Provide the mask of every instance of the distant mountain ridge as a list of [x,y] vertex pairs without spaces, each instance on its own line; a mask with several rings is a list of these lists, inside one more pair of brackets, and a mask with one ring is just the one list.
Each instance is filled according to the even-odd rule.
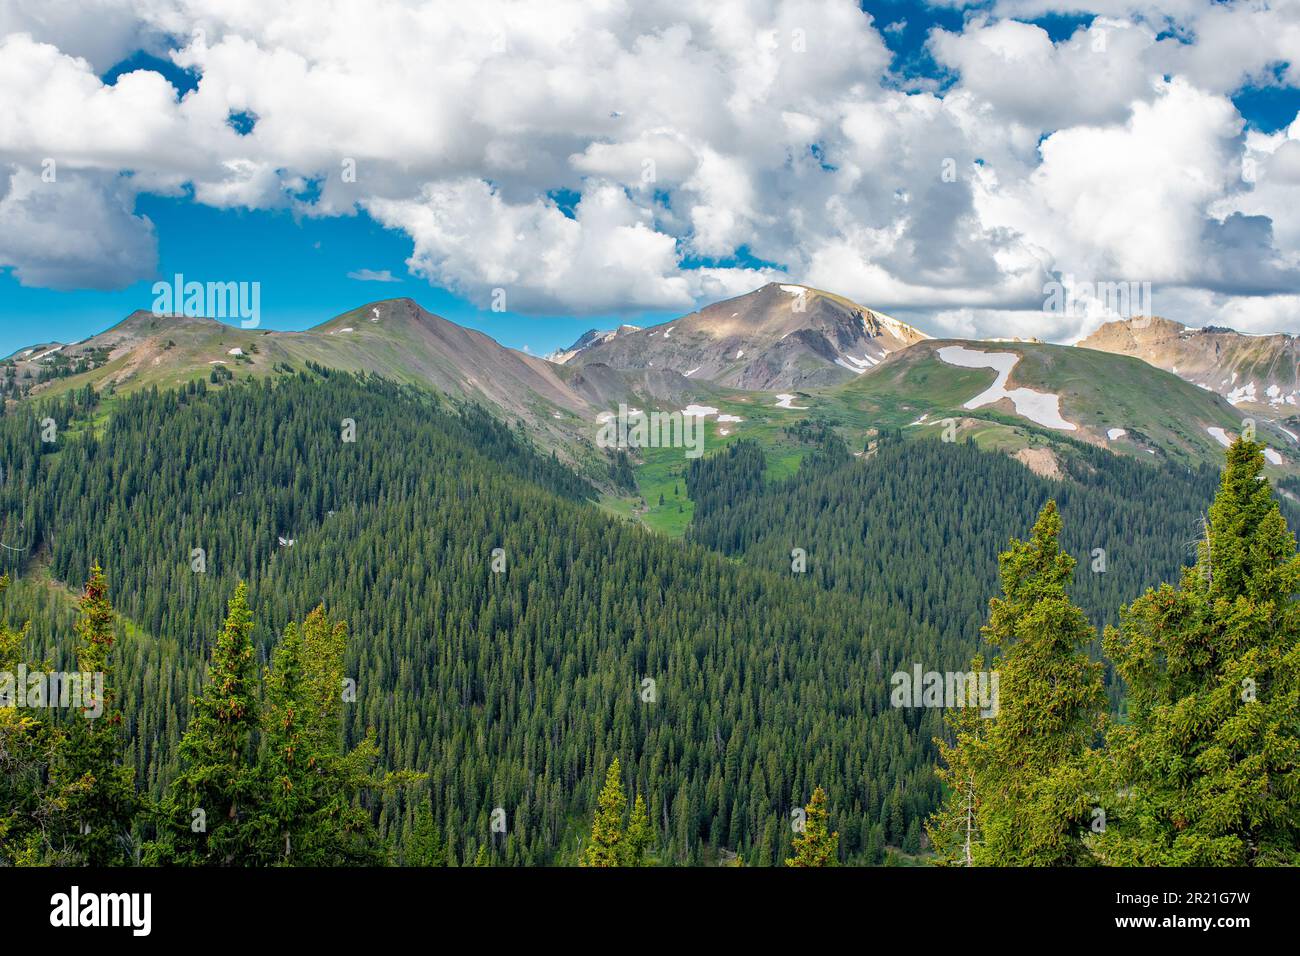
[[251,374],[269,374],[277,362],[298,365],[311,361],[348,371],[371,372],[398,380],[430,385],[445,393],[484,400],[490,404],[522,408],[537,398],[576,413],[588,411],[588,402],[564,384],[548,361],[502,346],[483,333],[457,325],[425,310],[408,297],[368,303],[302,332],[243,329],[208,318],[137,311],[110,328],[77,343],[23,349],[10,357],[18,376],[50,368],[88,366],[73,376],[102,389],[177,384],[219,365],[242,368]]
[[607,331],[592,329],[586,332],[567,349],[558,349],[545,356],[546,360],[559,364],[564,364],[580,353],[593,346],[610,340],[620,334],[641,331],[640,327],[624,324],[613,330]]
[[404,297],[368,303],[300,332],[245,329],[210,319],[137,311],[107,330],[77,343],[29,346],[0,363],[0,381],[8,398],[52,394],[83,386],[123,392],[289,374],[311,365],[384,377],[485,405],[505,422],[526,425],[533,440],[599,481],[609,459],[596,440],[598,419],[617,406],[704,415],[720,440],[806,418],[828,420],[845,433],[898,426],[919,437],[951,416],[964,428],[1014,455],[1033,456],[1050,473],[1041,442],[1083,441],[1123,453],[1193,462],[1215,462],[1246,414],[1255,417],[1267,435],[1269,465],[1290,471],[1300,460],[1295,337],[1249,336],[1219,328],[1196,330],[1160,318],[1107,324],[1073,348],[1011,339],[934,340],[918,329],[837,295],[801,285],[774,283],[656,326],[592,330],[547,360],[501,345],[486,334],[452,323]]
[[1300,416],[1300,338],[1286,334],[1248,335],[1223,327],[1190,328],[1178,322],[1158,317],[1140,317],[1107,323],[1079,342],[1078,347],[1134,356],[1224,397],[1233,405],[1268,408],[1273,414],[1283,417]]

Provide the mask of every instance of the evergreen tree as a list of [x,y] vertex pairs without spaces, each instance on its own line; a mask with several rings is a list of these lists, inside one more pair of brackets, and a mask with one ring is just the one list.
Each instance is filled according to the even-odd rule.
[[271,858],[280,864],[333,865],[379,861],[369,812],[357,803],[362,790],[385,785],[369,773],[377,752],[370,736],[347,755],[342,749],[344,661],[348,630],[343,622],[332,622],[322,607],[315,608],[301,625],[289,623],[265,675],[266,705],[263,715],[263,735],[265,740],[264,773],[270,789],[267,809],[276,834]]
[[1089,858],[1083,841],[1095,803],[1091,744],[1102,728],[1105,701],[1101,664],[1090,660],[1087,651],[1095,634],[1085,614],[1069,600],[1065,590],[1076,562],[1058,547],[1061,520],[1054,501],[1046,503],[1027,541],[1014,541],[999,561],[1003,595],[991,599],[989,620],[983,631],[988,642],[1001,653],[995,664],[999,684],[994,718],[975,754],[978,833],[984,838],[972,854],[975,865],[1079,865]]
[[416,813],[415,820],[407,846],[407,850],[404,863],[409,866],[428,867],[440,867],[448,865],[446,846],[440,829],[435,822],[430,805],[427,801],[421,803]]
[[255,812],[262,788],[252,750],[258,715],[255,657],[251,637],[253,621],[247,602],[247,588],[241,581],[230,600],[225,623],[213,649],[208,682],[202,697],[192,703],[193,714],[177,749],[183,767],[173,783],[164,806],[157,839],[147,857],[152,863],[188,865],[233,865],[256,857],[259,827],[266,825]]
[[[945,723],[953,737],[951,742],[939,738],[935,741],[943,764],[936,774],[947,789],[942,807],[926,822],[937,865],[974,866],[977,853],[981,852],[982,838],[979,823],[982,807],[982,786],[988,720],[976,706],[952,707],[945,715]],[[972,673],[984,672],[985,664],[983,657],[976,657],[971,664]]]
[[818,785],[805,809],[804,829],[793,838],[794,856],[785,860],[786,867],[829,867],[838,865],[839,832],[829,832],[825,791]]
[[626,835],[623,828],[623,818],[626,808],[626,797],[621,784],[619,760],[616,756],[608,769],[603,787],[599,795],[591,836],[582,854],[579,865],[586,867],[615,867],[624,865],[627,856],[625,847]]
[[[385,766],[429,771],[429,801],[450,862],[473,862],[479,829],[459,808],[514,805],[523,821],[500,854],[508,863],[553,863],[573,818],[590,813],[598,787],[572,787],[573,768],[594,767],[616,752],[636,765],[639,789],[654,812],[656,858],[685,863],[700,859],[703,842],[769,865],[787,855],[780,809],[806,780],[853,768],[866,790],[836,809],[845,860],[879,860],[886,845],[905,847],[943,794],[930,768],[941,714],[884,708],[868,689],[904,662],[964,663],[998,567],[986,544],[1028,526],[1047,497],[1062,496],[1062,548],[1103,547],[1123,557],[1101,575],[1076,565],[1072,594],[1097,622],[1181,564],[1183,531],[1213,494],[1217,470],[1150,466],[1082,445],[1061,450],[1062,483],[1039,478],[1016,462],[968,444],[905,441],[881,434],[869,461],[826,448],[791,477],[766,476],[763,447],[744,440],[690,464],[684,476],[694,513],[686,542],[648,535],[589,506],[586,483],[488,415],[409,387],[317,368],[314,372],[120,395],[105,428],[65,427],[98,415],[93,388],[41,399],[61,429],[57,456],[33,440],[33,406],[13,406],[0,419],[0,541],[0,570],[27,568],[37,547],[47,548],[50,572],[60,581],[86,580],[88,555],[117,554],[108,576],[115,605],[138,628],[114,657],[118,704],[133,732],[127,756],[149,797],[163,798],[181,771],[178,747],[204,689],[205,666],[237,577],[259,581],[268,633],[281,634],[323,600],[354,627],[360,646],[347,652],[363,697],[342,713],[344,749],[375,727]],[[10,609],[32,620],[32,644],[68,659],[73,628],[55,595],[24,583],[9,594]],[[384,840],[405,860],[417,816],[399,800],[362,798]],[[17,787],[6,858],[23,833],[53,833],[39,787]],[[280,822],[259,784],[253,860],[285,858]],[[191,528],[211,559],[204,577],[176,558],[176,534]],[[654,675],[666,706],[638,707],[625,691],[629,674]],[[509,549],[510,574],[485,574],[478,544],[489,537]],[[20,761],[22,781],[45,781],[51,763],[38,747]],[[806,575],[791,575],[791,547],[802,541],[818,545]],[[368,422],[352,444],[336,440],[344,416]],[[36,731],[53,722],[42,712],[19,711]],[[269,723],[263,722],[258,756],[270,761]],[[633,483],[626,454],[611,472]],[[301,863],[302,842],[294,835],[289,860]],[[863,654],[863,620],[871,621],[870,652]],[[190,807],[175,821],[190,838]],[[791,439],[818,434],[809,424]]]
[[131,766],[123,766],[121,754],[122,716],[116,705],[110,656],[114,643],[114,610],[107,596],[107,585],[101,568],[95,563],[79,603],[80,612],[74,628],[77,636],[76,657],[85,705],[62,736],[51,771],[49,788],[59,810],[55,841],[70,850],[75,860],[90,866],[125,865],[133,860],[131,832],[138,803]]
[[1120,629],[1108,629],[1104,647],[1129,688],[1128,723],[1113,732],[1108,741],[1107,782],[1118,797],[1107,828],[1093,840],[1100,859],[1111,865],[1178,866],[1300,864],[1300,599],[1300,556],[1263,473],[1262,445],[1239,439],[1229,449],[1219,491],[1210,510],[1195,566],[1185,569],[1177,589],[1167,584],[1146,593],[1126,608]]
[[[22,664],[29,664],[23,651],[30,629],[29,623],[16,630],[0,619],[0,675],[15,675],[14,686],[0,686],[0,793],[0,866],[31,865],[40,863],[71,864],[77,862],[69,852],[53,853],[44,834],[53,818],[55,809],[43,784],[47,768],[53,757],[55,738],[49,723],[16,706],[16,677]],[[10,586],[8,575],[0,576],[0,597]]]
[[640,867],[646,865],[646,854],[653,841],[653,833],[643,797],[639,792],[634,802],[627,828],[625,841],[626,855],[625,861],[628,866]]

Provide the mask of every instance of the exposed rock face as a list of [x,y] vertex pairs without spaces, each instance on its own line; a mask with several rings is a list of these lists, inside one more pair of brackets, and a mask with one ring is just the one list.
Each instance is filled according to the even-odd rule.
[[565,362],[575,365],[601,364],[623,370],[672,370],[694,380],[707,379],[729,387],[771,390],[829,385],[848,380],[874,367],[888,355],[926,338],[925,334],[888,316],[832,294],[802,286],[773,283],[740,297],[711,305],[697,312],[647,329],[622,328],[612,333],[589,333],[562,354]]
[[591,347],[610,340],[620,334],[640,331],[639,327],[631,325],[622,325],[616,330],[604,331],[593,329],[586,332],[567,349],[560,349],[545,356],[546,360],[559,364],[564,364],[582,352]]

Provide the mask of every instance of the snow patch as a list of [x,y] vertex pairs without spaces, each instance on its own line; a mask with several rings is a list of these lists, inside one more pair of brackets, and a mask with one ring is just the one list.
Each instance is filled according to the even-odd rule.
[[1256,388],[1255,383],[1251,381],[1240,387],[1233,389],[1226,397],[1228,402],[1235,405],[1244,401],[1252,403],[1256,401]]
[[794,410],[806,410],[809,406],[796,406],[791,404],[796,396],[792,394],[787,394],[783,393],[777,395],[777,400],[775,407]]
[[721,414],[717,416],[717,420],[719,423],[728,422],[738,423],[744,421],[744,419],[730,414]]
[[1280,466],[1284,463],[1284,459],[1278,452],[1271,448],[1265,448],[1263,452],[1264,456],[1269,463]]
[[937,354],[945,363],[968,368],[993,368],[999,373],[992,386],[963,405],[968,409],[976,409],[1006,398],[1011,400],[1018,414],[1038,424],[1054,429],[1072,431],[1077,430],[1077,426],[1063,418],[1060,413],[1060,398],[1057,394],[1039,392],[1026,388],[1007,389],[1006,385],[1012,370],[1021,358],[1013,353],[988,353],[959,346],[948,346],[939,349]]
[[689,417],[702,417],[718,414],[719,408],[695,404],[691,404],[682,410],[682,415]]
[[1113,441],[1123,437],[1128,433],[1125,428],[1112,428],[1107,430],[1107,436],[1109,440]]
[[1228,436],[1223,428],[1215,426],[1207,427],[1206,431],[1220,443],[1223,447],[1230,447],[1232,443],[1232,439]]
[[914,336],[920,339],[929,339],[930,336],[883,313],[871,312],[880,323],[896,337],[905,340]]
[[877,361],[868,355],[861,360],[846,354],[836,359],[834,363],[854,373],[860,375],[877,364]]

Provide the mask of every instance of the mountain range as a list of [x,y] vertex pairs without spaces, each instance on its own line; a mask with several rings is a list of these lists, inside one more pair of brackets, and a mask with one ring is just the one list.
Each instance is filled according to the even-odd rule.
[[[1300,382],[1294,336],[1251,336],[1219,328],[1195,330],[1161,318],[1110,322],[1073,347],[1028,341],[940,339],[832,292],[776,282],[659,325],[591,331],[547,359],[525,354],[429,312],[407,297],[368,303],[299,333],[237,328],[206,318],[137,312],[103,332],[77,343],[42,343],[22,349],[3,362],[8,397],[51,395],[87,385],[117,395],[194,380],[263,377],[314,365],[380,376],[482,404],[511,424],[523,422],[535,442],[601,485],[608,476],[608,452],[596,447],[597,420],[622,404],[638,410],[697,410],[715,447],[746,435],[781,450],[783,430],[802,419],[826,424],[865,451],[872,433],[895,427],[910,437],[971,438],[983,447],[1002,451],[1048,477],[1060,474],[1060,458],[1078,441],[1123,454],[1193,464],[1217,462],[1230,438],[1250,416],[1270,446],[1268,466],[1280,475],[1300,472]],[[644,449],[632,457],[638,470],[651,465],[656,454]],[[653,512],[641,488],[641,512]]]

